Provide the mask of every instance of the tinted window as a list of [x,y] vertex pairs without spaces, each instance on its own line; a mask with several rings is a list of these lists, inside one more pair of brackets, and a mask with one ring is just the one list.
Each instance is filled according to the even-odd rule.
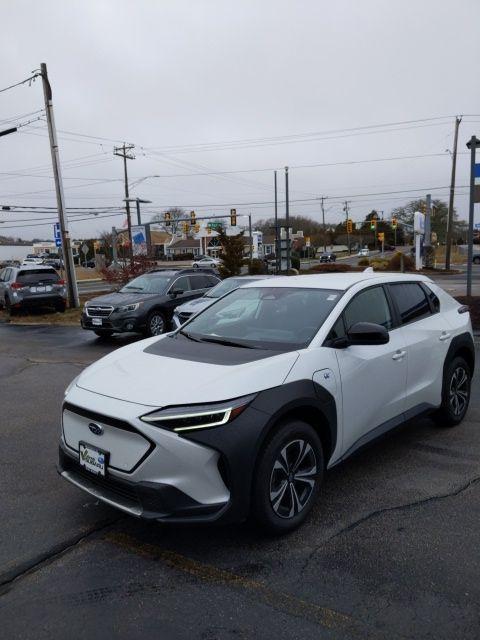
[[251,288],[239,288],[229,293],[206,309],[193,319],[186,328],[186,332],[201,340],[219,341],[223,340],[246,346],[269,349],[293,349],[305,347],[313,338],[340,298],[340,291],[286,287],[253,287]]
[[39,282],[56,282],[60,279],[58,273],[53,269],[29,269],[18,272],[16,280],[18,283],[29,284],[33,284]]
[[189,279],[185,276],[179,278],[173,283],[172,288],[176,290],[180,290],[183,292],[189,291],[190,290]]
[[199,276],[193,275],[195,276],[190,276],[190,286],[192,290],[204,289],[210,287],[209,282],[207,277],[206,276],[198,275]]
[[392,329],[392,319],[388,303],[384,291],[382,287],[372,287],[357,294],[344,311],[345,324],[348,331],[356,322],[367,322],[379,324],[387,329]]
[[427,296],[429,300],[434,313],[436,313],[440,311],[440,303],[439,299],[435,293],[427,286],[425,286],[425,288],[427,292]]
[[395,284],[390,286],[393,297],[397,305],[402,323],[405,324],[429,316],[431,312],[426,296],[421,286],[415,283],[404,283],[400,284]]

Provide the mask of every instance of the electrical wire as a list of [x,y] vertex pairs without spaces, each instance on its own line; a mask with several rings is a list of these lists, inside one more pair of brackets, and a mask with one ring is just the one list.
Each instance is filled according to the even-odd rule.
[[31,85],[36,79],[38,77],[42,74],[39,73],[35,73],[31,76],[21,81],[1,89],[0,88],[0,93],[2,93],[9,90],[22,85],[28,83]]

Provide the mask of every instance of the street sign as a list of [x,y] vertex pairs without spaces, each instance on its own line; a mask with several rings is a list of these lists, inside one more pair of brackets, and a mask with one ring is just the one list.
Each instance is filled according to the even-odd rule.
[[480,201],[480,164],[476,163],[474,166],[474,203],[479,203]]
[[58,222],[53,225],[54,229],[54,239],[59,239],[61,238],[61,234],[60,225]]
[[223,226],[221,221],[211,221],[213,222],[208,222],[207,227],[213,230],[221,229]]
[[311,241],[309,236],[306,236],[305,239],[305,245],[306,247],[310,247],[311,245]]
[[61,247],[62,243],[60,238],[55,238],[55,243],[56,247]]
[[475,223],[474,226],[476,229],[480,229],[480,223]]
[[81,250],[85,256],[88,253],[89,249],[88,245],[84,244],[81,246]]

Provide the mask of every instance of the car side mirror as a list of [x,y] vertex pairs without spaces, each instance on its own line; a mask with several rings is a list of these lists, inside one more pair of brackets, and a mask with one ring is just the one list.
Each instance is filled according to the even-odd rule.
[[386,328],[379,324],[367,322],[358,322],[351,327],[347,333],[347,337],[349,345],[381,345],[389,342],[389,334]]
[[174,288],[169,291],[169,295],[173,296],[171,297],[176,297],[176,296],[184,293],[184,291],[180,288]]

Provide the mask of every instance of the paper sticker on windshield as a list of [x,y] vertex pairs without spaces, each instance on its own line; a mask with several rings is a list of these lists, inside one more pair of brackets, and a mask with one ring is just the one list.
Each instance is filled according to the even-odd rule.
[[336,299],[338,296],[338,294],[331,294],[327,297],[327,301],[332,301],[336,300]]

